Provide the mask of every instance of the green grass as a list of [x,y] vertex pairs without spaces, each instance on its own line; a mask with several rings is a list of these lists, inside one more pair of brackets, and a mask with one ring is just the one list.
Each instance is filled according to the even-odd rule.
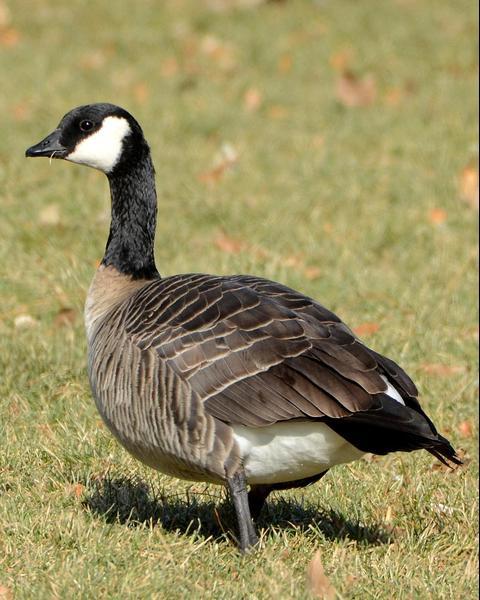
[[[476,213],[459,198],[458,174],[476,158],[476,9],[473,1],[375,0],[368,2],[269,2],[250,9],[212,10],[213,2],[186,1],[117,3],[102,0],[65,3],[21,0],[10,3],[12,33],[0,28],[0,207],[0,584],[18,598],[307,598],[306,568],[318,548],[325,568],[341,598],[472,598],[477,596]],[[107,238],[108,184],[100,174],[67,163],[23,160],[24,148],[40,140],[72,106],[93,101],[113,101],[128,108],[141,122],[154,151],[160,203],[156,261],[163,275],[187,271],[250,272],[279,280],[321,300],[354,328],[363,323],[379,324],[378,331],[365,337],[366,342],[400,362],[417,381],[425,409],[468,459],[465,467],[453,473],[437,468],[428,453],[394,455],[335,468],[317,485],[301,491],[274,495],[262,522],[260,550],[252,556],[240,557],[226,532],[234,520],[221,488],[172,480],[136,464],[103,428],[88,391],[82,312],[85,293]],[[349,109],[335,99],[336,65],[345,51],[357,77],[372,73],[378,87],[374,104]],[[211,186],[198,178],[211,170],[215,156],[225,142],[236,148],[239,163]],[[245,109],[245,92],[257,88],[263,100],[257,110]],[[221,234],[237,241],[236,252],[224,252],[216,241]],[[36,319],[32,327],[14,326],[20,314]],[[444,211],[439,225],[431,222],[432,209]],[[61,309],[71,309],[66,323],[57,317]],[[49,225],[43,211],[54,212]]]

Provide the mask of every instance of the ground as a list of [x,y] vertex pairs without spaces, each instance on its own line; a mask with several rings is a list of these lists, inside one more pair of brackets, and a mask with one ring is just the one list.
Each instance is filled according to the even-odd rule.
[[[0,67],[3,74],[0,101],[0,438],[0,598],[308,598],[307,566],[319,549],[323,568],[339,598],[472,598],[477,596],[477,392],[476,207],[477,110],[476,5],[467,0],[374,0],[367,2],[223,0],[114,3],[103,0],[62,3],[39,0],[0,1]],[[156,249],[158,267],[164,275],[180,272],[253,273],[278,280],[316,298],[340,315],[370,345],[401,363],[417,382],[424,408],[465,459],[465,466],[451,473],[425,452],[372,457],[335,469],[311,488],[273,495],[261,523],[261,547],[253,556],[239,557],[228,531],[234,520],[221,488],[169,479],[137,464],[112,438],[100,420],[88,389],[82,311],[86,291],[105,244],[108,228],[108,186],[102,174],[60,161],[24,160],[24,149],[43,138],[72,106],[94,101],[112,101],[130,110],[141,123],[150,142],[157,171],[159,218]]]

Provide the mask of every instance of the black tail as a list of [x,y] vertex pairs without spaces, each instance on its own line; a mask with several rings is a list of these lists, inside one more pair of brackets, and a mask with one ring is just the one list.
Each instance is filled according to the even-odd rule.
[[462,465],[462,462],[456,453],[454,449],[448,440],[442,436],[438,434],[438,443],[434,446],[426,449],[441,462],[448,467],[453,468],[451,462],[455,465]]
[[381,403],[379,407],[365,411],[360,411],[346,417],[325,419],[329,426],[353,445],[362,451],[382,455],[397,451],[404,451],[408,452],[420,449],[425,449],[446,465],[451,466],[450,462],[459,466],[462,462],[447,439],[440,435],[431,421],[423,411],[403,405],[383,393],[380,397]]

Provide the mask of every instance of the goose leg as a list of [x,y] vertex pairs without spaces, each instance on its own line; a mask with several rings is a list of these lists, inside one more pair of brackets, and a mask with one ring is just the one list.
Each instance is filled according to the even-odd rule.
[[268,485],[252,485],[248,494],[248,499],[252,518],[255,520],[258,518],[268,496],[273,489],[273,487]]
[[258,541],[258,537],[254,527],[250,512],[247,490],[247,484],[244,471],[240,470],[232,477],[227,479],[228,488],[233,502],[237,518],[240,538],[240,549],[242,553],[248,551],[250,547],[256,545]]
[[320,480],[328,471],[325,471],[316,475],[306,478],[290,482],[279,483],[259,485],[252,485],[248,497],[250,507],[251,515],[254,520],[258,518],[268,496],[273,490],[286,490],[308,486]]

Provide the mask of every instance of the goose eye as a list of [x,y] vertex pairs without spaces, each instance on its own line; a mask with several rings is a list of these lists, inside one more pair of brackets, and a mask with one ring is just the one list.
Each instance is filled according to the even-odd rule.
[[79,123],[79,127],[81,131],[86,132],[91,131],[94,126],[94,124],[92,121],[88,120],[83,120]]

